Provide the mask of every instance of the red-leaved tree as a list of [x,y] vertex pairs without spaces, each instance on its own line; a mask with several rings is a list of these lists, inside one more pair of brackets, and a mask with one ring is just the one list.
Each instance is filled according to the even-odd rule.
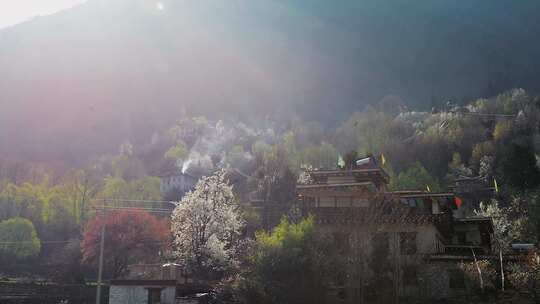
[[162,220],[146,212],[120,211],[109,213],[104,217],[99,215],[93,218],[88,224],[85,231],[82,245],[83,261],[88,264],[97,265],[100,250],[101,228],[104,222],[106,226],[104,254],[104,273],[111,278],[116,278],[125,273],[129,264],[144,262],[150,262],[158,260],[160,250],[168,245],[170,238],[169,228],[166,220]]

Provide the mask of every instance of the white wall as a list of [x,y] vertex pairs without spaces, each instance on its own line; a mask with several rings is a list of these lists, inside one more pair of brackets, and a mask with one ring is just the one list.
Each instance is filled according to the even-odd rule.
[[[123,286],[111,285],[109,292],[109,304],[148,304],[148,288],[156,288],[160,286]],[[164,288],[161,292],[161,304],[175,304],[176,290],[177,289],[173,286],[162,287]]]

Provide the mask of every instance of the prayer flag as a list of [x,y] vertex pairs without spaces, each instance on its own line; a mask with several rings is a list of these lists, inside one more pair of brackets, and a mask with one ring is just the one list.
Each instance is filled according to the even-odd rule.
[[461,199],[459,197],[455,197],[455,204],[457,207],[459,209],[463,203]]

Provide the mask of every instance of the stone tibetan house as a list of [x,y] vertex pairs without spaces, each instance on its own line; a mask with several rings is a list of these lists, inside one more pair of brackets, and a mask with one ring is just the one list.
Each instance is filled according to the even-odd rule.
[[165,264],[139,264],[129,265],[127,274],[123,278],[111,281],[109,291],[109,304],[191,304],[206,303],[207,294],[210,289],[208,285],[203,282],[194,280],[191,275],[178,265],[171,263]]
[[308,184],[297,185],[298,204],[303,215],[313,214],[319,230],[333,236],[334,242],[350,265],[345,273],[337,274],[327,298],[329,303],[393,303],[404,298],[440,299],[465,294],[468,287],[458,267],[459,262],[489,254],[491,249],[492,221],[488,218],[466,218],[458,211],[462,202],[451,193],[429,193],[422,191],[404,191],[392,192],[387,190],[388,175],[371,159],[366,159],[345,170],[323,170],[310,172],[311,179]]

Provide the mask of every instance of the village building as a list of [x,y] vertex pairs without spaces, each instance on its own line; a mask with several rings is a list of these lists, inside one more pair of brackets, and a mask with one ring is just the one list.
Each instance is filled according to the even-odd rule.
[[191,275],[178,265],[173,263],[165,264],[138,264],[130,265],[127,274],[120,279],[110,281],[109,294],[109,304],[195,304],[206,303],[210,287],[203,283],[193,279]]
[[[213,167],[209,168],[197,163],[192,163],[188,166],[183,166],[170,162],[166,162],[162,167],[157,175],[160,179],[160,191],[164,199],[168,201],[180,201],[185,194],[194,189],[197,183],[202,177],[211,175],[218,169]],[[226,168],[228,181],[237,188],[245,187],[245,182],[248,176],[240,170],[236,168]]]
[[110,282],[109,293],[109,304],[176,304],[176,281],[172,280],[113,280]]
[[[458,267],[458,262],[472,260],[473,256],[481,257],[491,252],[492,223],[490,218],[468,217],[460,211],[462,201],[452,193],[432,193],[421,191],[387,191],[388,176],[371,157],[359,161],[348,169],[310,171],[311,182],[297,186],[298,205],[303,215],[313,215],[319,230],[333,236],[335,244],[349,263],[346,273],[338,274],[328,297],[328,303],[391,303],[403,298],[441,299],[465,294],[469,287]],[[266,211],[267,222],[275,222],[278,213]]]
[[182,169],[182,167],[178,166],[174,163],[169,162],[164,164],[158,175],[160,178],[160,192],[165,199],[171,201],[179,201],[185,194],[193,189],[200,178],[204,175],[210,173],[206,170],[200,169],[194,166],[192,167]]

